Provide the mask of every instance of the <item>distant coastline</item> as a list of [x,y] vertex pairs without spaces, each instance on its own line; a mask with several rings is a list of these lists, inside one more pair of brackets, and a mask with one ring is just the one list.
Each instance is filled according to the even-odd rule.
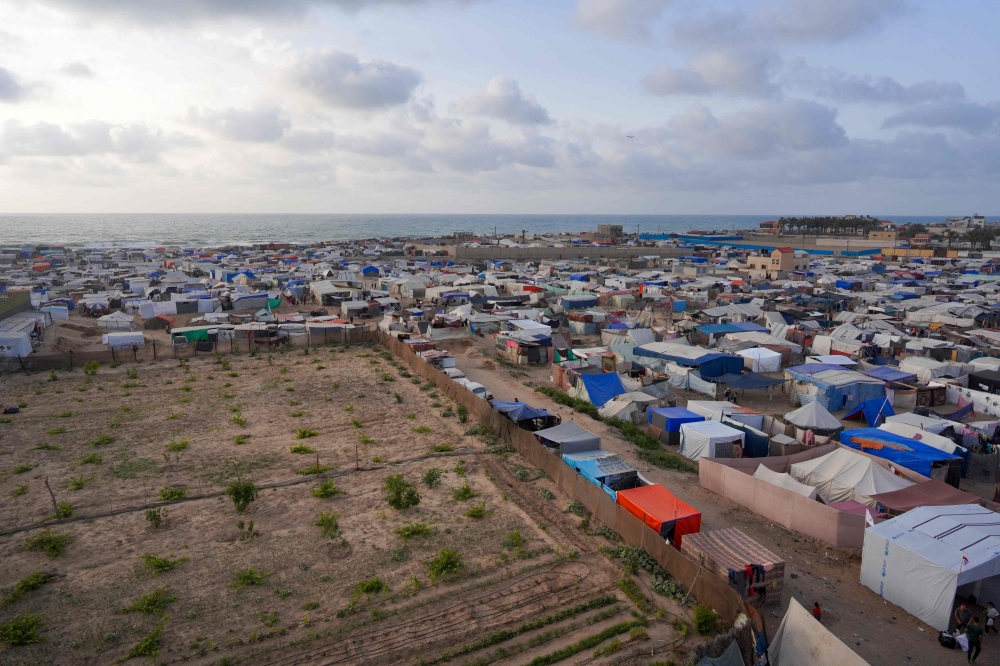
[[[160,245],[206,247],[273,242],[308,243],[374,238],[405,237],[419,238],[449,236],[456,232],[522,234],[576,233],[595,230],[599,224],[622,224],[628,233],[682,233],[693,230],[712,231],[746,231],[758,228],[760,222],[778,219],[779,215],[370,215],[315,215],[271,214],[265,215],[205,214],[0,214],[0,245],[7,246],[28,244],[78,247],[95,246],[123,246],[146,247]],[[878,216],[899,223],[929,223],[943,220],[945,216]]]

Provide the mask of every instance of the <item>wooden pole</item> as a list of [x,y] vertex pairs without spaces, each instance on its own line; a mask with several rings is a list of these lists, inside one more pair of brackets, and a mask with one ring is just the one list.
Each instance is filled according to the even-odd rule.
[[58,507],[55,496],[50,486],[48,481],[48,477],[46,475],[44,482],[47,489],[50,495],[53,506],[54,511],[57,522],[62,522],[62,518],[59,513]]

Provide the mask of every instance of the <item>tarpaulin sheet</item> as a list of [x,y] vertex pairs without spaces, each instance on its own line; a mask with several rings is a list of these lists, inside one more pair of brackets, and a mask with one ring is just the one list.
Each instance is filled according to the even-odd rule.
[[700,531],[701,513],[675,496],[658,483],[637,488],[618,491],[617,503],[644,522],[679,549],[681,548],[683,534],[696,533]]
[[734,639],[722,654],[718,657],[705,657],[697,662],[696,666],[745,666],[745,663],[740,652],[738,642]]
[[863,415],[868,425],[872,427],[876,427],[885,420],[885,417],[894,416],[895,413],[888,398],[875,398],[863,402],[843,418],[848,419],[858,418],[856,417]]
[[582,374],[579,376],[585,386],[591,403],[599,407],[603,405],[617,396],[627,392],[626,391],[616,371],[611,373],[591,374]]
[[863,371],[862,374],[885,381],[895,381],[897,382],[915,379],[916,374],[904,372],[889,366],[878,366],[878,367]]
[[[680,407],[668,407],[666,408],[655,408],[648,410],[648,422],[657,425],[657,421],[663,421],[662,430],[669,432],[679,432],[682,424],[695,422],[704,421],[705,417]],[[662,418],[654,419],[654,415]]]
[[957,489],[950,485],[936,479],[932,479],[900,490],[885,493],[881,493],[871,496],[875,502],[884,506],[888,509],[900,513],[908,511],[920,506],[946,506],[970,504],[983,504],[983,499],[970,493]]
[[516,422],[551,416],[545,409],[539,408],[534,408],[522,402],[507,402],[493,401],[491,404],[496,410],[507,415],[511,420]]
[[601,441],[599,436],[584,429],[572,420],[554,427],[534,432],[534,435],[541,440],[548,441],[552,443],[559,444],[563,453],[569,453],[601,449]]
[[767,650],[770,666],[803,666],[808,665],[869,666],[868,662],[862,659],[838,638],[812,616],[793,596],[787,611]]
[[843,431],[840,436],[841,444],[890,461],[930,478],[933,463],[959,458],[912,439],[874,428],[865,428]]
[[782,380],[772,379],[754,372],[747,372],[742,374],[725,374],[713,378],[716,382],[726,384],[738,389],[766,389],[783,383]]

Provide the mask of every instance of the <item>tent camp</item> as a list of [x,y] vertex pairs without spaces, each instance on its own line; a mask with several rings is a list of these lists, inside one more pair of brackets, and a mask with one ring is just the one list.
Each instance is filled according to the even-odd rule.
[[882,597],[896,604],[936,629],[948,630],[956,593],[965,596],[974,595],[981,600],[1000,599],[1000,514],[974,504],[953,506],[926,506],[917,508],[866,530],[862,556],[861,583]]
[[810,612],[800,604],[796,598],[792,597],[787,611],[772,639],[767,649],[767,655],[771,666],[803,666],[808,665],[869,666],[867,662],[856,654],[812,616]]
[[873,495],[909,487],[913,483],[891,473],[880,466],[872,459],[845,449],[838,449],[828,454],[811,460],[792,464],[789,469],[790,475],[803,484],[817,488],[819,498],[828,503],[851,500],[874,507]]
[[899,370],[912,373],[922,380],[929,381],[944,377],[955,378],[968,374],[969,367],[962,363],[944,362],[925,357],[911,356],[903,359],[900,363]]
[[523,402],[503,402],[494,400],[490,403],[494,409],[504,414],[521,428],[530,431],[534,431],[552,427],[559,424],[560,417],[551,414],[542,408],[535,408]]
[[786,379],[793,380],[792,393],[793,404],[804,404],[817,399],[829,411],[834,412],[843,409],[852,409],[864,401],[885,396],[885,385],[883,381],[835,365],[816,363],[812,363],[787,368],[785,372]]
[[651,407],[661,404],[658,398],[641,392],[633,392],[620,394],[606,403],[598,410],[601,417],[606,418],[617,418],[624,421],[628,421],[638,424],[647,421],[647,410]]
[[785,421],[801,428],[816,431],[830,432],[840,429],[843,424],[816,400],[788,413],[784,417]]
[[120,312],[114,312],[98,318],[97,323],[100,328],[110,331],[130,331],[133,327],[134,317]]
[[[710,420],[701,422],[685,423],[680,426],[680,454],[692,460],[697,460],[703,457],[741,457],[745,437],[744,433],[720,422]],[[737,444],[739,455],[735,455]]]
[[756,347],[735,352],[746,360],[745,365],[754,372],[779,372],[781,364],[781,354],[773,351],[764,347]]
[[543,445],[551,447],[559,447],[561,454],[583,452],[601,449],[601,440],[599,436],[584,429],[571,420],[554,427],[534,432],[536,437]]
[[672,362],[680,366],[697,368],[703,378],[708,379],[728,373],[739,374],[745,365],[742,357],[726,354],[715,353],[703,348],[688,346],[674,342],[656,342],[635,347],[633,351],[636,362],[662,371],[667,362]]
[[621,491],[617,493],[617,503],[644,522],[677,548],[681,548],[683,535],[700,532],[701,513],[675,496],[658,483],[636,488]]
[[776,472],[760,464],[752,476],[778,487],[795,492],[809,499],[817,500],[818,494],[818,489],[801,483],[789,474]]
[[618,491],[649,484],[642,481],[637,470],[616,454],[611,452],[598,450],[562,455],[563,461],[588,481],[599,487],[616,500]]
[[913,426],[925,431],[935,434],[939,434],[951,427],[960,430],[965,426],[963,424],[933,416],[923,416],[910,412],[909,412],[886,417],[886,423],[902,423]]
[[843,445],[858,450],[863,450],[871,455],[882,458],[930,478],[934,469],[945,466],[950,466],[950,461],[957,461],[960,475],[960,458],[919,442],[913,439],[875,428],[864,428],[841,431],[840,440]]
[[887,396],[867,400],[857,406],[846,414],[844,418],[850,420],[858,420],[863,418],[870,427],[876,427],[881,423],[889,416],[896,415]]
[[720,421],[725,417],[744,423],[758,430],[762,430],[764,417],[762,413],[736,405],[726,401],[700,401],[688,400],[687,409],[708,419]]
[[983,505],[984,500],[976,495],[957,489],[936,479],[931,479],[925,482],[915,484],[901,490],[873,495],[872,499],[878,504],[884,506],[886,510],[894,514],[906,512],[920,506],[950,506],[968,504],[976,504]]
[[885,421],[878,429],[916,440],[946,453],[960,456],[964,455],[965,449],[948,438],[906,423],[897,421]]
[[573,397],[580,399],[587,400],[596,406],[600,407],[617,396],[626,393],[619,376],[615,371],[606,373],[586,374],[579,374],[577,384],[570,389],[569,394]]
[[21,331],[6,331],[0,333],[0,356],[27,356],[32,353],[32,347],[29,333]]
[[705,417],[680,407],[667,407],[665,408],[653,408],[648,410],[647,417],[649,425],[660,430],[659,439],[662,443],[674,445],[679,444],[681,424],[704,421]]

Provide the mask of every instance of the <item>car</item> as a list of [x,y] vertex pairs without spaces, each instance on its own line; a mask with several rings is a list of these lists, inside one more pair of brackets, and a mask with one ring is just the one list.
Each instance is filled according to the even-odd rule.
[[444,368],[443,372],[447,375],[453,380],[462,379],[466,378],[466,376],[463,372],[456,368],[452,367],[453,368]]
[[455,379],[456,382],[475,394],[477,396],[486,400],[492,400],[494,396],[491,392],[487,390],[485,386],[476,382],[473,382],[463,378],[464,379]]

